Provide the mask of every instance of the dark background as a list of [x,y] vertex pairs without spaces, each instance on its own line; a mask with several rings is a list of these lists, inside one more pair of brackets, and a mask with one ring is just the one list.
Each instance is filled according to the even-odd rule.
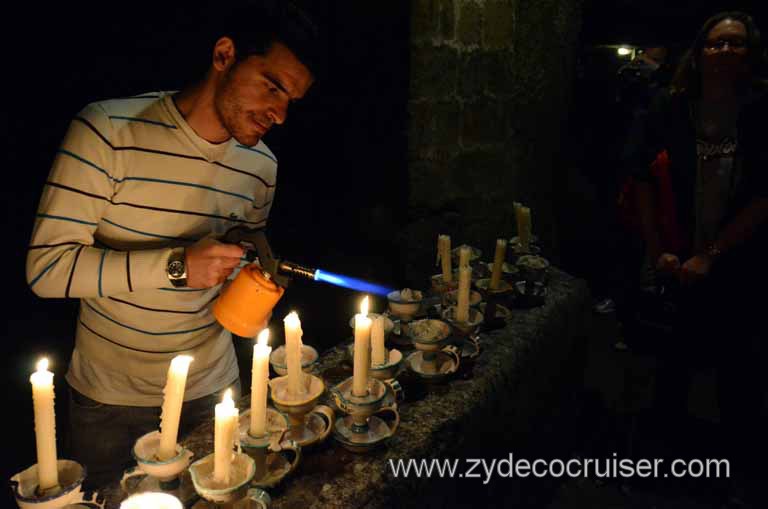
[[[35,462],[29,377],[39,356],[49,355],[56,378],[58,427],[63,428],[66,415],[64,375],[73,339],[77,302],[35,297],[25,284],[24,269],[26,249],[40,193],[55,152],[72,116],[88,102],[161,89],[178,89],[205,69],[210,49],[195,37],[213,3],[192,6],[116,4],[112,7],[78,4],[41,6],[27,2],[14,17],[6,17],[4,72],[4,113],[0,119],[6,181],[2,189],[5,212],[5,282],[6,314],[3,349],[5,379],[6,443],[3,447],[4,480]],[[308,2],[308,7],[324,27],[330,65],[328,79],[317,83],[303,103],[289,113],[288,122],[264,139],[280,160],[277,192],[268,231],[274,252],[298,262],[383,283],[395,288],[406,284],[394,240],[369,228],[377,219],[397,225],[406,221],[407,174],[406,145],[407,123],[409,2],[339,1]],[[594,53],[594,44],[664,44],[683,49],[709,14],[739,6],[752,13],[761,27],[768,27],[768,2],[680,2],[609,0],[584,3],[580,58]],[[605,58],[589,59],[574,83],[574,106],[570,123],[571,141],[580,147],[563,165],[591,184],[605,179],[615,155],[606,141],[616,122],[614,74],[621,62],[606,53]],[[299,310],[307,343],[322,349],[346,338],[359,294],[322,284],[296,283],[275,309],[275,326],[290,308]],[[566,241],[561,247],[562,268],[591,279],[591,268]],[[378,298],[373,310],[383,309],[385,302]],[[383,208],[389,215],[382,220],[378,215]],[[598,193],[585,199],[601,200]]]

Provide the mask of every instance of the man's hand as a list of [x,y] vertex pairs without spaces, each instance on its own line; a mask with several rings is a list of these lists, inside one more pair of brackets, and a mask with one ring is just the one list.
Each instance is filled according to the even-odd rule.
[[682,267],[680,273],[680,281],[684,284],[691,284],[701,280],[708,276],[712,266],[712,259],[706,255],[696,255],[685,262]]
[[680,263],[679,259],[676,255],[668,253],[662,253],[658,258],[656,264],[656,270],[660,273],[667,275],[671,275],[676,273],[680,268]]
[[187,286],[191,288],[209,288],[224,282],[239,264],[244,253],[244,249],[238,245],[232,244],[225,244],[210,238],[204,238],[186,250]]

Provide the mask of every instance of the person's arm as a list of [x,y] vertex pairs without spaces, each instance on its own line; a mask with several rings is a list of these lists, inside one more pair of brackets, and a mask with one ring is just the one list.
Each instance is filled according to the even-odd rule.
[[[80,112],[72,122],[56,156],[41,196],[26,260],[26,275],[29,286],[39,297],[104,297],[145,289],[167,288],[171,286],[166,273],[167,262],[173,247],[125,251],[94,247],[96,230],[99,226],[110,221],[103,216],[125,177],[115,162],[116,153],[113,149],[112,125],[106,112],[98,105],[89,105]],[[187,251],[188,281],[191,287],[211,287],[211,272],[224,272],[228,267],[227,255],[239,256],[243,252],[238,246],[222,249],[218,246],[202,246],[198,243]]]
[[757,229],[768,220],[768,197],[759,197],[754,199],[733,218],[722,231],[715,242],[713,247],[722,254],[725,253],[749,240]]
[[107,114],[100,106],[92,104],[83,109],[73,120],[57,153],[42,193],[27,255],[26,274],[29,287],[40,297],[98,297],[119,294],[146,288],[169,287],[165,269],[171,248],[137,251],[119,251],[94,247],[94,235],[110,202],[123,178],[114,162],[115,153],[110,146],[112,137],[112,126]]

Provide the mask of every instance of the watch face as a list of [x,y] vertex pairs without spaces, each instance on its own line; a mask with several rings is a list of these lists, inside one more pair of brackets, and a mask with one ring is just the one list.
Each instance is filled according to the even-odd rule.
[[168,273],[173,277],[182,277],[185,272],[184,262],[177,260],[171,262],[168,266]]

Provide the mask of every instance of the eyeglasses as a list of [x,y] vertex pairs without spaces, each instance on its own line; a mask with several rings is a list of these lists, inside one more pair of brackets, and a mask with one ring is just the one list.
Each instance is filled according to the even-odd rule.
[[719,39],[715,41],[706,41],[704,45],[705,48],[712,51],[721,51],[725,49],[726,45],[730,48],[736,50],[741,50],[747,48],[747,42],[743,40],[733,40]]

